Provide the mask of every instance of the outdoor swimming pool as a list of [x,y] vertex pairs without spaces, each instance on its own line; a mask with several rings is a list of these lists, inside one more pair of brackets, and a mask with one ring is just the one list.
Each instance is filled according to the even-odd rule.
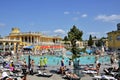
[[[48,64],[48,66],[52,66],[61,65],[61,63],[60,63],[62,59],[62,57],[50,55],[38,56],[32,56],[31,54],[30,58],[34,60],[36,65],[39,65],[40,63],[40,58],[42,58],[46,57],[48,60],[47,66]],[[95,56],[89,55],[87,56],[82,56],[79,58],[76,59],[81,61],[78,63],[80,64],[94,64],[95,62]],[[101,63],[110,63],[110,58],[107,54],[106,56],[103,56],[99,57],[98,61]],[[68,65],[69,63],[69,58],[65,57],[64,58],[65,65]],[[21,59],[22,61],[25,57],[25,59],[28,64],[28,55],[25,55],[21,57]]]
[[[96,59],[95,60],[95,56],[94,56],[88,55],[90,56],[83,56],[79,58],[80,62],[79,64],[94,64]],[[98,61],[101,63],[105,63],[103,64],[108,63],[106,64],[110,63],[110,57],[107,55],[103,56],[100,56],[98,59]]]

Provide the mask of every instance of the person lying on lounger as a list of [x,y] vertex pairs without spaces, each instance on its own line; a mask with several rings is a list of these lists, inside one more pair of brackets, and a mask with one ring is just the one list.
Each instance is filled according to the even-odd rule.
[[101,63],[98,63],[96,66],[96,68],[92,68],[86,67],[85,70],[92,70],[97,71],[97,74],[99,74],[99,70],[101,65]]
[[68,71],[66,71],[65,74],[68,78],[79,79],[79,77],[75,74]]

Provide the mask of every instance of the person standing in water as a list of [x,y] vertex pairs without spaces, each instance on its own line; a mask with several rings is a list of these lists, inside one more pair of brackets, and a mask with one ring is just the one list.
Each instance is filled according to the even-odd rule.
[[61,66],[64,66],[64,58],[62,58],[61,62]]
[[43,60],[44,64],[44,70],[45,68],[46,66],[47,68],[47,61],[48,61],[46,57],[45,56]]
[[47,66],[47,63],[48,61],[46,57],[44,57],[43,61],[45,66]]
[[40,58],[40,67],[41,69],[44,65],[43,58]]

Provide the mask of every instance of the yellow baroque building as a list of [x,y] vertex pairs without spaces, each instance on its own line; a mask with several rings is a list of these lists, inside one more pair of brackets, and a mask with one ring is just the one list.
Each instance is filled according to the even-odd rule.
[[9,41],[5,41],[2,39],[1,41],[2,45],[4,41],[4,45],[6,43],[10,44],[11,42],[11,40],[14,45],[14,52],[20,51],[23,47],[28,46],[32,46],[30,45],[34,46],[35,50],[40,50],[41,49],[40,46],[46,46],[44,45],[48,46],[53,45],[58,45],[56,46],[61,45],[60,40],[61,42],[62,38],[58,36],[48,36],[41,34],[43,33],[37,32],[20,32],[20,29],[18,28],[12,28],[12,30],[8,36],[7,35],[5,39]]
[[107,33],[108,37],[108,45],[109,49],[114,50],[120,50],[120,23],[118,23],[117,26],[117,30],[116,31],[112,31]]
[[0,41],[0,53],[6,54],[4,53],[7,52],[16,51],[17,47],[17,45],[21,42],[18,40],[12,40],[4,38],[1,38]]

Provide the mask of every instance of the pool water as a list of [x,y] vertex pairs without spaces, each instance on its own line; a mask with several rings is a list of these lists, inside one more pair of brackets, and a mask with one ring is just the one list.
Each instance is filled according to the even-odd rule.
[[[94,64],[96,60],[95,57],[96,56],[90,56],[92,55],[87,56],[83,56],[77,59],[80,60],[79,64]],[[105,63],[103,64],[108,63],[109,65],[110,61],[110,57],[106,55],[107,56],[103,56],[99,57],[98,61],[101,63]]]
[[[50,66],[62,65],[61,64],[62,57],[50,55],[40,56],[32,56],[32,55],[29,57],[35,61],[35,65],[39,65],[40,63],[40,58],[42,58],[46,57],[48,61],[47,65]],[[79,58],[76,59],[81,61],[78,63],[80,64],[94,64],[95,62],[95,56],[87,55],[89,56],[82,56]],[[104,57],[99,57],[98,61],[101,63],[110,63],[110,57],[108,56],[102,56]],[[22,61],[25,57],[25,59],[28,64],[28,55],[25,55],[20,58]],[[64,58],[65,65],[68,65],[69,63],[69,58],[65,57]]]
[[[62,57],[54,56],[49,55],[45,55],[45,56],[30,56],[30,58],[34,60],[36,65],[39,65],[40,64],[40,60],[41,58],[44,59],[42,58],[46,57],[48,62],[47,65],[51,66],[60,65],[62,63],[60,63],[62,59]],[[28,64],[28,55],[25,55],[21,57],[21,59],[22,61],[25,57],[25,59]],[[65,64],[66,65],[68,65],[69,58],[64,58]]]

